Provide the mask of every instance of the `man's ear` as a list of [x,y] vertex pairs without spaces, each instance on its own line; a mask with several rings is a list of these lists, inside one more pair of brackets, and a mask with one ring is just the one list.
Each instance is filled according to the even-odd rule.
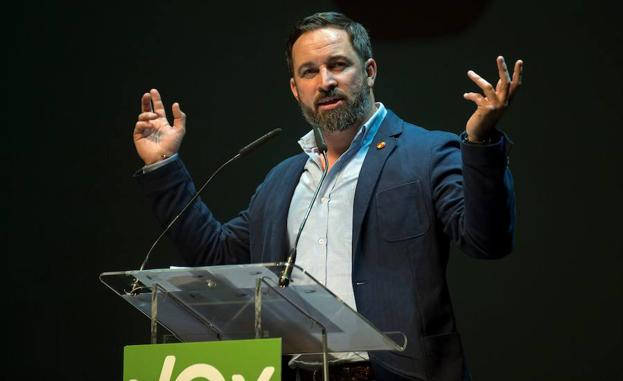
[[299,101],[298,88],[297,90],[295,82],[293,78],[290,78],[290,87],[293,95],[296,100]]
[[367,83],[369,87],[373,87],[376,78],[377,72],[377,65],[375,60],[371,58],[369,58],[365,63],[365,70],[367,77]]

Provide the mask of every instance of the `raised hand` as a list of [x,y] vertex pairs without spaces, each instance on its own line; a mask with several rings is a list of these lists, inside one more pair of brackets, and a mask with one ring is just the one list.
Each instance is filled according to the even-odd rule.
[[162,160],[176,153],[179,149],[185,133],[185,129],[186,115],[182,112],[178,103],[173,103],[172,110],[174,122],[172,127],[167,120],[165,109],[159,93],[155,88],[148,93],[143,94],[141,101],[141,114],[139,114],[138,119],[133,132],[133,138],[137,152],[146,165],[152,164]]
[[504,58],[500,55],[497,59],[497,64],[499,75],[499,79],[495,88],[488,82],[473,71],[468,71],[468,77],[482,89],[484,96],[482,94],[473,92],[465,93],[464,98],[473,102],[477,105],[477,109],[469,119],[466,125],[466,131],[469,141],[476,142],[484,141],[491,136],[497,123],[509,105],[511,100],[516,93],[521,84],[522,80],[523,61],[518,60],[515,64],[511,80]]

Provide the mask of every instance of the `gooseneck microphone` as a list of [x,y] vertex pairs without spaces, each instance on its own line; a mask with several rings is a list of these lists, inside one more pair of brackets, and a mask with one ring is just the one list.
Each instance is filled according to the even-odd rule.
[[291,280],[291,276],[296,259],[298,243],[307,220],[327,174],[329,169],[329,165],[326,152],[328,151],[322,135],[318,127],[313,127],[313,132],[317,147],[323,157],[324,163],[324,168],[322,176],[307,210],[304,218],[299,228],[294,245],[290,252],[283,270],[280,275],[279,282],[279,286],[283,288],[287,287]]
[[[141,265],[138,271],[142,271],[147,263],[153,250],[162,238],[178,220],[181,216],[194,202],[200,195],[206,187],[211,181],[221,170],[232,162],[250,153],[263,144],[277,135],[282,132],[282,128],[276,128],[267,133],[239,150],[238,153],[216,169],[193,196],[184,206],[180,212],[173,218],[153,243]],[[139,289],[138,278],[133,284],[130,293],[133,294]]]

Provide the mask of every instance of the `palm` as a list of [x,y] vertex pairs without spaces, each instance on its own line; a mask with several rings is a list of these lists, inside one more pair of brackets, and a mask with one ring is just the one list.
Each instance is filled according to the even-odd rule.
[[134,140],[138,150],[157,150],[168,146],[172,137],[171,131],[171,127],[168,121],[165,117],[159,117],[150,121],[151,126],[143,128],[144,129],[134,131]]

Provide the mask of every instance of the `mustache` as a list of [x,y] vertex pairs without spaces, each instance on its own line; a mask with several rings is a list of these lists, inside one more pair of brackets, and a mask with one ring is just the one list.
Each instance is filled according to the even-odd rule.
[[315,105],[317,105],[321,102],[331,98],[348,99],[348,95],[338,88],[333,88],[330,90],[326,90],[320,89],[319,94],[315,97],[314,102]]

